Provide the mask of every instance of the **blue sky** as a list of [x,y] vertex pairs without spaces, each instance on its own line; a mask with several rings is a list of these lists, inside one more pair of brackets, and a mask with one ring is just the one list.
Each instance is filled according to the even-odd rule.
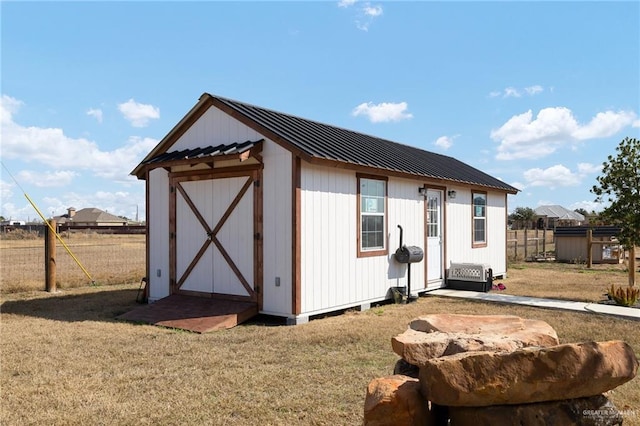
[[343,0],[327,2],[1,2],[1,138],[0,215],[17,220],[35,219],[36,213],[23,195],[24,190],[47,216],[66,213],[66,207],[97,207],[118,215],[145,218],[144,185],[128,173],[187,112],[203,91],[385,138],[458,158],[522,190],[509,199],[509,209],[557,203],[572,209],[602,210],[589,191],[600,171],[600,165],[625,136],[640,138],[640,2],[372,2]]

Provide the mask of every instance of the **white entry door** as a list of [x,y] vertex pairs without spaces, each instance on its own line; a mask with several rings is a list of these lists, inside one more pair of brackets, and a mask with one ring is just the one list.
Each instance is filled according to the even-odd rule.
[[443,279],[442,262],[443,251],[442,230],[442,191],[436,190],[428,190],[426,201],[426,213],[427,243],[426,254],[427,282]]

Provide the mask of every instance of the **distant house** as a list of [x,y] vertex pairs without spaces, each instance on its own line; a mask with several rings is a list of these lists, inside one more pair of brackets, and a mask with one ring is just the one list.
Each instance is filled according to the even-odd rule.
[[54,217],[54,218],[59,225],[72,226],[124,226],[128,224],[128,220],[119,217],[97,208],[85,208],[77,211],[72,207],[67,208],[67,214]]
[[534,210],[537,218],[539,229],[554,229],[559,226],[580,226],[586,221],[585,217],[581,214],[558,205],[547,205],[543,206],[539,206]]

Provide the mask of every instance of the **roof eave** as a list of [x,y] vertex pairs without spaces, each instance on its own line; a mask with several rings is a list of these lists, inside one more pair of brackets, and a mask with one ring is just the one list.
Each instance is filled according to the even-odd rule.
[[179,137],[183,135],[196,120],[201,117],[212,104],[212,96],[207,93],[203,93],[196,104],[191,109],[148,154],[134,169],[130,174],[142,180],[146,179],[146,162],[160,153],[167,150],[170,146],[174,144]]

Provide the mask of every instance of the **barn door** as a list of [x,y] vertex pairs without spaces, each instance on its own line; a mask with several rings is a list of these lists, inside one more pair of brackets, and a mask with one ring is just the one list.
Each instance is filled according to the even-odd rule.
[[261,262],[261,193],[259,189],[259,169],[248,172],[205,176],[198,175],[171,178],[171,199],[173,215],[170,228],[172,245],[171,273],[172,293],[181,293],[249,300],[260,302],[259,297]]

